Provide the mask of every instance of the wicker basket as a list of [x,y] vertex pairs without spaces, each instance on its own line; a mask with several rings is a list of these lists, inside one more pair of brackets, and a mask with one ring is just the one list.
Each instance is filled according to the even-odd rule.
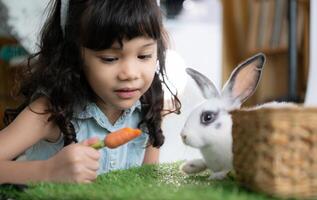
[[285,198],[295,197],[296,198],[310,198],[317,197],[317,108],[309,108],[296,107],[292,108],[263,108],[256,110],[238,110],[232,112],[233,126],[233,151],[234,159],[233,164],[236,172],[237,180],[245,186],[254,190],[267,193],[274,196]]

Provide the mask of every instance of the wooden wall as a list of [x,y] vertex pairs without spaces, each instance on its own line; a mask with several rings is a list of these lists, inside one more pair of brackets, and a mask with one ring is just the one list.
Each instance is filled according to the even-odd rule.
[[[281,39],[285,42],[275,47],[268,46],[266,41],[263,46],[254,46],[254,39],[258,40],[264,37],[271,39],[273,32],[272,28],[275,18],[274,10],[276,5],[277,0],[222,0],[223,4],[223,75],[222,79],[225,83],[234,67],[245,59],[259,52],[263,52],[266,56],[267,60],[261,82],[256,92],[251,99],[247,101],[246,105],[252,105],[273,100],[284,100],[288,93],[288,32],[287,25],[285,28],[285,23],[288,24],[287,11],[284,11],[284,24],[280,34]],[[297,43],[298,47],[298,92],[300,100],[302,102],[306,91],[308,70],[309,30],[309,0],[299,0],[297,14],[298,12],[297,25],[298,39]],[[254,25],[254,20],[261,18],[263,20],[264,13],[267,19],[261,24]],[[280,0],[286,2],[284,9],[287,9],[287,0]],[[265,14],[263,10],[270,13]],[[268,6],[264,9],[262,6]]]
[[[3,128],[3,117],[5,109],[10,108],[14,108],[21,103],[19,101],[16,97],[15,98],[12,94],[16,85],[16,76],[17,72],[21,69],[17,66],[12,66],[7,62],[0,59],[0,129]],[[12,45],[17,44],[17,41],[11,38],[6,38],[0,37],[0,48],[5,45]]]

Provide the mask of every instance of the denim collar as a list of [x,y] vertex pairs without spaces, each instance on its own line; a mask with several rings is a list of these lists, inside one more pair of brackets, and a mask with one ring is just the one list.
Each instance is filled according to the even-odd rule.
[[[85,108],[81,111],[78,109],[76,109],[80,111],[75,112],[74,117],[74,118],[81,119],[87,119],[92,118],[102,127],[106,128],[113,127],[113,126],[110,122],[107,117],[100,109],[95,103],[91,102],[92,103],[88,103]],[[131,108],[124,110],[123,114],[120,117],[116,122],[114,125],[114,126],[119,125],[124,122],[127,117],[131,116],[133,112],[137,111],[141,112],[141,105],[140,101],[137,101]]]

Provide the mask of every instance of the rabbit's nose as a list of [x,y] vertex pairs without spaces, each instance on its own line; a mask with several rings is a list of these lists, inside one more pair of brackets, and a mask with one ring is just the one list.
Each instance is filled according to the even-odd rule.
[[185,135],[181,135],[182,139],[182,140],[186,140],[187,136]]

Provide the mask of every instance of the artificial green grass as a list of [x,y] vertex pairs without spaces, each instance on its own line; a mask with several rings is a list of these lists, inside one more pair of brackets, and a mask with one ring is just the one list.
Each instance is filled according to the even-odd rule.
[[185,200],[205,199],[212,200],[268,200],[273,198],[254,192],[249,191],[241,187],[230,177],[220,181],[214,181],[208,180],[209,174],[206,172],[192,176],[185,175],[179,171],[179,163],[171,164],[151,165],[125,170],[115,171],[99,176],[95,183],[89,184],[54,184],[48,183],[32,184],[26,189],[22,191],[1,187],[0,190],[0,200],[10,198],[20,200],[40,200],[44,199],[73,200],[93,200],[102,199],[106,200],[110,199],[117,200],[121,199],[134,200],[178,200],[176,199]]

